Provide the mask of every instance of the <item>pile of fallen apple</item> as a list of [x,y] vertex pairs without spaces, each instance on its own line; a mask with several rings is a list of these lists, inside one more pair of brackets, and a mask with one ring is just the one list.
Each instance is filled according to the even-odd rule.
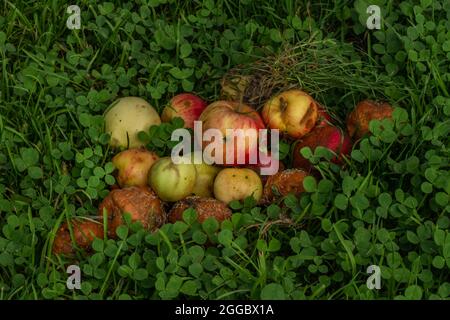
[[[111,238],[116,238],[116,228],[125,223],[124,215],[129,214],[132,222],[140,221],[145,229],[153,231],[165,223],[182,220],[184,211],[189,208],[195,209],[199,223],[214,216],[219,222],[231,217],[232,212],[228,205],[231,201],[252,197],[261,205],[267,205],[291,193],[297,195],[304,192],[303,181],[306,176],[315,173],[315,167],[299,153],[303,147],[309,147],[313,151],[319,146],[330,149],[335,156],[331,161],[342,166],[343,158],[351,152],[352,144],[369,133],[369,122],[375,119],[379,120],[392,117],[393,108],[388,104],[365,100],[359,103],[346,119],[346,131],[335,125],[327,110],[305,92],[299,89],[291,89],[275,95],[264,104],[261,113],[237,99],[221,100],[208,104],[200,98],[190,93],[180,94],[172,98],[160,116],[154,108],[142,98],[128,97],[117,100],[105,113],[105,129],[111,136],[110,145],[119,151],[111,160],[115,167],[117,184],[100,204],[98,211],[98,221],[83,219],[73,219],[59,228],[53,244],[53,251],[57,254],[69,254],[74,252],[74,247],[88,249],[95,237],[104,238],[104,231]],[[280,162],[280,170],[266,179],[258,173],[262,164],[231,165],[223,166],[203,164],[174,164],[170,156],[160,158],[138,139],[139,131],[148,131],[151,126],[170,121],[176,117],[182,118],[186,128],[193,128],[195,121],[201,121],[203,129],[216,128],[224,134],[226,129],[278,129],[285,138],[295,143],[292,168],[287,168]],[[246,161],[250,149],[246,143]],[[270,161],[278,161],[274,156]]]

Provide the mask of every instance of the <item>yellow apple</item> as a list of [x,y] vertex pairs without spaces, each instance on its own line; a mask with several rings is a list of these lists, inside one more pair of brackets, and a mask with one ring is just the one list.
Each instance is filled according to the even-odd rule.
[[193,191],[191,192],[195,195],[202,197],[213,197],[213,190],[214,180],[219,172],[220,168],[204,163],[201,164],[195,164],[196,172],[196,179]]
[[137,134],[141,131],[146,131],[153,125],[157,125],[161,123],[161,120],[157,112],[148,102],[141,98],[137,97],[125,97],[117,100],[107,111],[105,115],[105,132],[111,135],[110,144],[112,147],[123,148],[132,148],[139,147],[144,145],[138,138]]
[[277,129],[281,132],[293,138],[299,138],[310,132],[316,124],[318,117],[318,106],[314,99],[306,93],[298,89],[292,89],[283,92],[271,98],[264,106],[262,112],[263,120],[270,129]]
[[263,187],[261,179],[255,171],[247,168],[226,168],[219,172],[214,182],[214,192],[215,198],[228,204],[230,202],[234,200],[243,200],[251,195],[256,201],[259,201],[262,195]]

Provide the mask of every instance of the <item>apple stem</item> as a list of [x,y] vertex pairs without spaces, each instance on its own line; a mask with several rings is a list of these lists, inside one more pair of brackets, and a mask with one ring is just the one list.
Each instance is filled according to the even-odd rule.
[[240,115],[242,107],[243,104],[242,97],[238,103],[237,113],[238,112]]

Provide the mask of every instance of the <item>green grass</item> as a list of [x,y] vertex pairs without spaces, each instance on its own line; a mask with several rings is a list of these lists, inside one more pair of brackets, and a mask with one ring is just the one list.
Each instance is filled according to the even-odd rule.
[[[145,1],[125,1],[120,5],[81,0],[82,30],[66,29],[66,4],[62,0],[47,1],[5,1],[0,4],[0,235],[0,299],[162,299],[178,298],[227,299],[231,298],[342,299],[446,299],[450,296],[450,218],[449,180],[450,74],[449,1],[404,1],[401,6],[389,1],[371,1],[382,7],[383,29],[376,31],[365,30],[366,1],[187,1]],[[269,208],[256,206],[250,199],[242,204],[233,204],[233,219],[220,225],[211,220],[201,225],[186,216],[185,223],[167,224],[158,233],[150,234],[133,225],[116,240],[96,239],[92,253],[78,252],[76,262],[83,271],[82,289],[73,291],[66,289],[66,261],[50,253],[55,231],[69,217],[93,215],[112,184],[111,150],[103,130],[102,113],[117,97],[131,95],[142,96],[160,111],[173,94],[191,90],[211,102],[219,97],[221,77],[231,69],[254,73],[261,58],[266,64],[265,72],[281,71],[281,83],[300,85],[326,106],[343,123],[346,114],[358,100],[368,97],[387,100],[404,111],[395,115],[394,124],[373,124],[372,137],[355,146],[347,165],[342,169],[323,160],[316,164],[322,175],[299,200],[291,196]],[[371,263],[382,267],[382,289],[372,291],[366,288],[366,269]],[[292,69],[278,62],[285,56],[294,61]],[[319,60],[317,68],[309,68]]]

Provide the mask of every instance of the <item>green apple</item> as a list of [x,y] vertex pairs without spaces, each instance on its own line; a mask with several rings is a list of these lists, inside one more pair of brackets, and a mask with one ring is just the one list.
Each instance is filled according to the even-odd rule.
[[149,174],[149,183],[151,187],[158,195],[162,200],[172,202],[180,200],[191,194],[194,188],[196,180],[196,167],[192,164],[177,164],[173,163],[170,157],[165,157],[158,160],[152,167]]

